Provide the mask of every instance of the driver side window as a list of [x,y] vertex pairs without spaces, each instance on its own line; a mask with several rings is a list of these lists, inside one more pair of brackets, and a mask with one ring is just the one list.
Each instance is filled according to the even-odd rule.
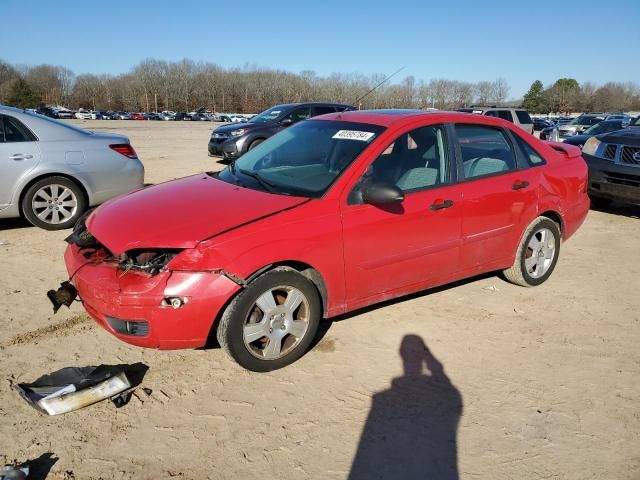
[[368,168],[356,187],[350,199],[350,203],[360,203],[357,198],[365,186],[370,183],[382,183],[394,185],[406,193],[423,190],[439,185],[447,184],[449,180],[449,162],[445,129],[443,125],[436,125],[419,128],[403,134],[394,140],[378,157]]
[[287,120],[287,119],[291,120],[292,124],[294,124],[302,120],[306,120],[306,119],[310,118],[310,107],[300,107],[302,108],[297,108],[287,115],[283,120]]

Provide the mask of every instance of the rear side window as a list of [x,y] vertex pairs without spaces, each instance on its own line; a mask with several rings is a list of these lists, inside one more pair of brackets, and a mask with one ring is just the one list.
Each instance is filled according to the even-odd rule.
[[518,118],[519,123],[522,124],[529,124],[533,123],[531,118],[527,111],[523,110],[516,110],[516,114]]
[[497,111],[498,117],[513,123],[513,117],[510,110],[499,110]]
[[314,109],[314,114],[315,116],[320,115],[331,113],[335,113],[335,108],[330,106],[316,106]]
[[0,119],[0,142],[13,143],[31,141],[35,140],[35,138],[27,128],[20,122],[12,117],[2,116]]
[[462,158],[464,178],[468,179],[497,174],[516,169],[516,164],[514,152],[509,142],[501,129],[487,126],[460,124],[455,126],[457,140]]
[[529,166],[533,166],[542,165],[546,163],[543,157],[539,154],[525,141],[518,136],[514,134],[513,136],[518,144],[522,150],[524,154],[525,159]]

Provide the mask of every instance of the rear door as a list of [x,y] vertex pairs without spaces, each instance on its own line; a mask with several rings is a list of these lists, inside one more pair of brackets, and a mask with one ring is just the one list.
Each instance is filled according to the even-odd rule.
[[0,209],[7,207],[16,196],[16,186],[22,178],[37,165],[40,159],[40,150],[36,138],[22,122],[9,115],[0,115]]
[[539,169],[529,169],[518,164],[517,151],[510,134],[504,129],[494,126],[471,124],[455,124],[459,177],[461,178],[460,189],[463,197],[462,244],[460,256],[460,264],[462,272],[471,273],[503,267],[505,261],[513,256],[515,247],[522,233],[522,222],[531,208],[535,209],[537,201],[537,177]]
[[[352,190],[342,206],[347,306],[357,308],[405,293],[450,280],[457,269],[460,240],[461,216],[461,200],[459,188],[455,183],[454,159],[450,148],[447,128],[443,124],[418,128],[402,133],[377,156]],[[405,198],[403,202],[384,205],[375,205],[363,203],[361,192],[371,182],[393,184],[404,192]]]

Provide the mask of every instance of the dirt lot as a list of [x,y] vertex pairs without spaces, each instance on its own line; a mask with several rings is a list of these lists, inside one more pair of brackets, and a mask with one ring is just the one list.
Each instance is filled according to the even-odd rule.
[[[491,275],[363,311],[327,324],[322,338],[311,352],[289,368],[269,374],[251,374],[234,365],[220,349],[165,352],[139,349],[117,341],[90,321],[79,304],[54,316],[44,293],[66,277],[62,259],[67,232],[46,232],[17,221],[0,221],[0,461],[40,459],[37,478],[57,479],[158,479],[162,478],[301,479],[378,478],[366,471],[371,464],[381,473],[403,459],[404,472],[421,471],[426,479],[430,462],[457,462],[461,479],[640,479],[640,324],[639,209],[615,206],[610,212],[592,211],[583,227],[562,249],[558,267],[549,281],[536,289],[522,289]],[[20,399],[11,386],[63,367],[142,362],[150,367],[142,385],[153,390],[150,397],[139,391],[129,404],[118,410],[108,401],[59,417],[41,416]],[[170,122],[74,121],[92,129],[127,133],[146,166],[149,183],[221,167],[205,155],[210,123]],[[403,375],[407,372],[429,367],[420,375]],[[392,478],[419,477],[395,474]]]

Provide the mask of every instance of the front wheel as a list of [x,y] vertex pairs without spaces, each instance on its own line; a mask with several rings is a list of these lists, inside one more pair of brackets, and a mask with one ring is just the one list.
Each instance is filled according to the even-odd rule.
[[503,272],[507,280],[517,285],[528,287],[540,285],[549,278],[555,267],[559,254],[561,233],[558,225],[547,217],[537,217],[529,226],[523,236],[515,257],[514,264]]
[[305,353],[316,335],[322,311],[321,302],[315,286],[307,279],[294,270],[285,268],[277,268],[259,277],[235,297],[223,313],[217,332],[218,341],[228,355],[243,367],[251,371],[262,372],[275,370],[291,364]]
[[58,230],[72,227],[86,209],[87,203],[82,191],[76,183],[66,177],[52,176],[40,180],[33,184],[26,192],[23,198],[21,206],[23,214],[30,223],[38,227],[48,230]]

